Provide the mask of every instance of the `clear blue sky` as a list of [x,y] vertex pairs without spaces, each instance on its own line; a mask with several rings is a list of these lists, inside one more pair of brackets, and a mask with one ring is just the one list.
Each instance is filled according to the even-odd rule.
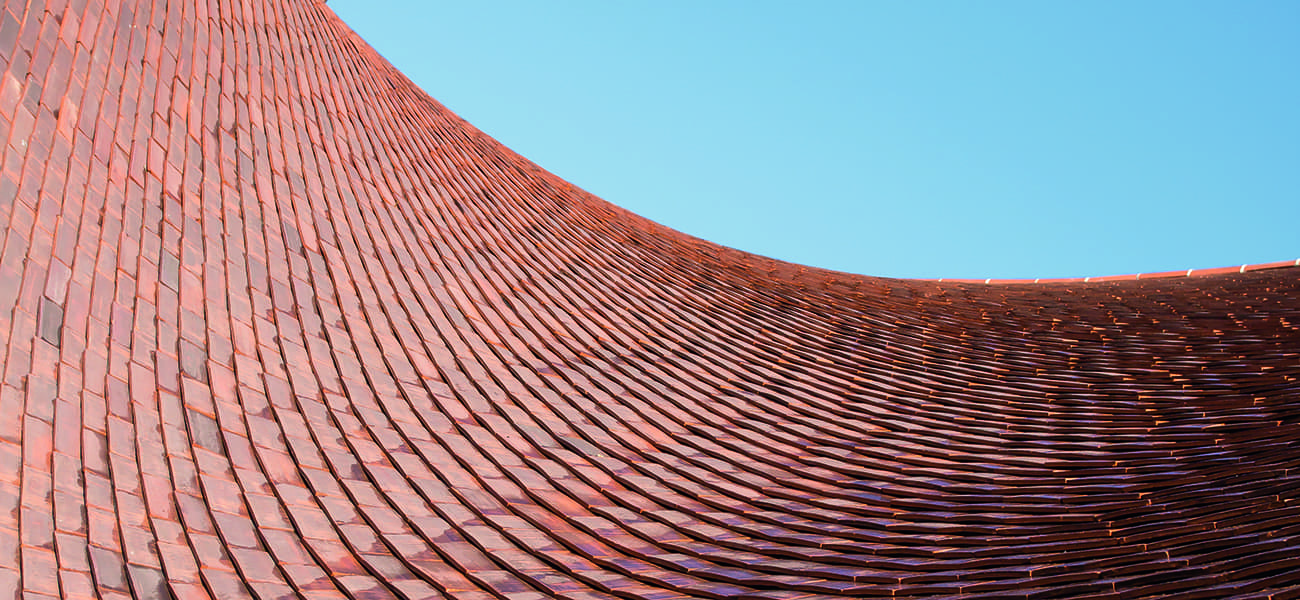
[[1279,1],[906,2],[850,1],[462,2],[331,0],[328,6],[438,101],[534,162],[615,204],[696,236],[763,255],[844,271],[899,277],[1066,277],[1212,267],[1300,258],[1300,1]]

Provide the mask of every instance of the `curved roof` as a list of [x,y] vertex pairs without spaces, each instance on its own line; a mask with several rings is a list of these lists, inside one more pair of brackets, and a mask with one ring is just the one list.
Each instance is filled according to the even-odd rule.
[[321,3],[308,0],[34,0],[0,9],[0,365],[0,597],[623,598],[1012,597],[1300,597],[1300,269],[1280,263],[1181,277],[1001,284],[873,278],[802,267],[712,245],[655,224],[588,195],[499,145],[431,99],[364,44]]

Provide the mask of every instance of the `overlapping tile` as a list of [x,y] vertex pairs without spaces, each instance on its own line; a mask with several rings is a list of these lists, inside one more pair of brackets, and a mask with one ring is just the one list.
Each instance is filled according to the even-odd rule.
[[936,598],[1300,598],[1300,270],[1295,262],[1107,278],[1029,282],[891,280],[820,271],[713,246],[624,212],[541,170],[452,115],[385,62],[320,3],[312,0],[29,0],[0,7],[0,423],[0,597],[809,598],[853,596]]

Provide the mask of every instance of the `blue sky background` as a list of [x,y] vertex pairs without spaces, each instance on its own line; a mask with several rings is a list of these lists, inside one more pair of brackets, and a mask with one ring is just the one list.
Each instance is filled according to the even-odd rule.
[[615,204],[695,236],[764,255],[843,271],[898,277],[1067,277],[1214,267],[1300,258],[1300,1],[895,2],[853,1],[460,2],[331,0],[328,6],[438,101],[534,162]]

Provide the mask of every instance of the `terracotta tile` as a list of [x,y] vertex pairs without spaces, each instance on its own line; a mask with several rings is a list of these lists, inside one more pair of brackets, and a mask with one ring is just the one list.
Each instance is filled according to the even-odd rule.
[[[57,544],[62,589],[24,577],[31,598],[55,594],[154,597],[438,597],[709,597],[794,598],[849,594],[1014,597],[1256,594],[1288,597],[1299,516],[1291,502],[1299,434],[1286,417],[1295,410],[1298,262],[1059,280],[886,280],[791,265],[692,239],[610,206],[513,154],[418,91],[316,1],[269,0],[257,5],[128,1],[0,7],[0,119],[7,125],[0,179],[4,243],[0,257],[0,343],[0,411],[21,415],[0,429],[0,554],[27,573],[47,570]],[[20,576],[0,560],[0,598],[19,594]]]

